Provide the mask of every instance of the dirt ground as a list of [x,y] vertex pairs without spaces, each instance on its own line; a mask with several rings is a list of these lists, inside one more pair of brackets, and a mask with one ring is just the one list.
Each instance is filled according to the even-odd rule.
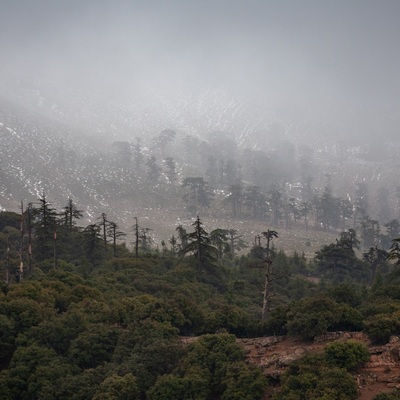
[[[370,362],[360,369],[354,376],[357,381],[359,389],[359,400],[371,400],[378,394],[384,392],[389,392],[395,388],[400,389],[400,338],[394,337],[389,345],[381,346],[372,346],[366,336],[361,333],[341,333],[334,333],[310,343],[305,342],[298,338],[291,337],[287,337],[244,339],[238,339],[238,341],[245,349],[249,361],[259,365],[262,369],[265,375],[273,378],[278,376],[284,372],[288,364],[308,352],[322,352],[327,343],[335,341],[342,341],[350,339],[359,341],[367,345],[371,353],[371,357]],[[272,386],[266,394],[265,400],[271,399],[271,394],[277,389]]]

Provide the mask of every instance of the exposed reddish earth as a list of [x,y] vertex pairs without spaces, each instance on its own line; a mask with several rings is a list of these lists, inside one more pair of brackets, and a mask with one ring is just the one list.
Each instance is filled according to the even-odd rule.
[[[307,352],[322,352],[325,346],[329,343],[336,341],[356,340],[363,343],[368,346],[371,356],[370,362],[360,369],[354,376],[357,381],[359,389],[359,400],[372,400],[375,395],[382,392],[388,392],[396,388],[400,390],[400,337],[393,337],[389,344],[382,346],[372,346],[366,335],[358,332],[335,332],[319,338],[312,342],[306,342],[298,338],[290,337],[266,337],[251,339],[238,339],[238,342],[245,348],[249,361],[260,366],[266,376],[275,379],[284,372],[289,364],[302,356]],[[270,399],[271,395],[276,388],[271,387],[267,393],[265,399]]]
[[[317,338],[312,342],[306,342],[296,337],[281,336],[277,337],[264,337],[249,339],[237,339],[238,343],[245,348],[248,361],[259,365],[265,375],[275,382],[280,375],[284,373],[288,365],[308,352],[322,352],[326,345],[335,341],[345,341],[350,339],[358,341],[366,345],[371,353],[371,360],[354,374],[354,378],[357,382],[359,390],[359,400],[371,400],[379,393],[392,391],[394,389],[400,390],[400,337],[393,336],[389,344],[381,346],[373,346],[365,334],[358,332],[334,332]],[[266,393],[265,400],[269,400],[274,391],[279,388],[271,385]],[[184,343],[189,343],[194,341],[198,338],[183,338]]]

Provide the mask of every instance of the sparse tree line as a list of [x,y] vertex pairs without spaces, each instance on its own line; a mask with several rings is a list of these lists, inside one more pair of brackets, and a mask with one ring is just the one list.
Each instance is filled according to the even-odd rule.
[[[78,209],[73,200],[69,199],[67,204],[60,213],[55,209],[43,194],[38,200],[37,204],[29,203],[26,207],[21,203],[21,214],[6,212],[1,213],[1,228],[7,229],[1,235],[3,257],[2,264],[5,276],[5,282],[20,281],[32,274],[35,264],[45,262],[49,268],[57,269],[60,262],[64,261],[85,266],[91,270],[110,257],[124,257],[131,254],[136,258],[160,251],[154,243],[151,233],[151,229],[140,226],[138,217],[134,217],[134,223],[131,230],[134,239],[132,252],[127,249],[124,240],[127,234],[121,231],[117,223],[108,219],[106,213],[101,213],[97,221],[84,227],[78,225],[79,220],[83,217],[82,211]],[[198,262],[198,268],[208,268],[213,266],[218,259],[227,258],[233,260],[237,252],[247,247],[247,244],[237,230],[217,228],[209,233],[203,229],[201,220],[198,216],[193,225],[194,232],[189,232],[179,225],[168,241],[168,245],[162,240],[161,245],[161,255],[178,258],[189,254],[194,255]]]
[[[350,228],[359,230],[364,247],[368,247],[376,240],[383,240],[380,223],[389,231],[397,219],[392,217],[399,214],[400,206],[400,189],[396,189],[392,194],[384,187],[379,188],[374,200],[378,205],[375,212],[377,218],[370,218],[371,200],[367,184],[363,182],[355,183],[352,193],[341,197],[334,196],[329,174],[324,190],[320,191],[313,187],[310,167],[307,159],[300,159],[301,171],[298,183],[292,185],[296,178],[294,161],[284,161],[286,173],[275,173],[271,161],[274,157],[261,152],[248,154],[244,151],[253,165],[252,169],[263,175],[264,180],[247,177],[243,180],[243,169],[234,158],[226,160],[214,156],[206,142],[203,143],[192,137],[187,137],[186,147],[193,156],[190,161],[195,163],[196,157],[193,148],[206,153],[206,169],[202,175],[182,176],[182,169],[177,161],[171,156],[166,157],[162,163],[158,162],[156,155],[152,155],[145,161],[139,144],[131,145],[127,142],[117,142],[113,145],[118,149],[119,159],[122,152],[132,148],[131,158],[134,153],[141,154],[140,161],[146,164],[147,172],[146,179],[149,184],[158,184],[162,176],[176,189],[169,195],[180,196],[189,214],[212,214],[214,209],[224,210],[226,216],[235,219],[250,219],[264,221],[268,224],[285,230],[302,224],[307,230],[311,227],[317,229],[343,231]],[[176,136],[175,131],[167,130],[162,132],[153,141],[158,144],[153,146],[154,153],[161,154],[160,146],[164,149],[173,144]],[[232,157],[237,156],[238,150],[236,148],[229,153]]]
[[[228,187],[227,193],[221,203],[230,208],[230,217],[234,219],[249,218],[256,220],[263,220],[273,226],[287,229],[302,222],[307,231],[311,226],[316,229],[333,230],[359,229],[362,233],[362,237],[370,245],[371,241],[380,235],[379,221],[371,218],[369,214],[369,207],[368,192],[364,183],[357,184],[353,202],[348,198],[334,197],[331,189],[328,185],[320,195],[315,194],[308,200],[302,200],[297,197],[291,197],[286,189],[275,185],[268,191],[264,191],[258,186],[247,186],[237,183]],[[199,210],[204,211],[209,208],[216,195],[201,177],[184,178],[182,186],[189,189],[183,198],[189,211]],[[393,234],[392,230],[397,220],[393,219],[383,225]]]
[[[68,200],[67,205],[58,213],[43,194],[36,205],[30,203],[25,207],[21,202],[21,214],[13,217],[14,229],[3,236],[3,244],[5,279],[9,283],[13,278],[18,281],[31,274],[34,262],[45,262],[57,269],[59,260],[83,264],[92,269],[109,257],[125,256],[129,251],[122,240],[126,237],[126,233],[121,231],[117,223],[108,219],[106,214],[102,213],[96,222],[82,228],[77,224],[83,213],[77,208],[72,199]],[[345,207],[347,212],[342,211],[336,218],[338,228],[341,220],[346,227],[346,219],[352,217],[355,228],[343,229],[338,242],[324,247],[316,255],[316,259],[323,258],[325,267],[333,260],[334,270],[341,258],[347,259],[355,258],[354,249],[363,249],[365,259],[375,268],[378,262],[388,257],[388,251],[394,256],[398,250],[398,239],[400,235],[400,221],[395,219],[390,221],[381,228],[379,222],[370,218],[366,212],[367,205],[365,196],[360,196],[356,207],[350,207],[348,200]],[[182,226],[178,226],[167,242],[161,241],[161,254],[175,257],[181,257],[189,254],[195,256],[199,267],[213,269],[219,260],[224,259],[234,260],[235,256],[249,245],[237,230],[218,228],[209,233],[204,230],[202,222],[198,216],[193,225],[193,232],[189,232]],[[160,250],[154,245],[150,229],[140,226],[136,216],[131,231],[134,237],[133,250],[134,257]],[[207,192],[202,178],[186,178],[183,185],[189,188],[188,196],[195,210]],[[333,198],[327,187],[319,202],[320,215],[327,229],[331,227],[327,213],[333,213],[333,203],[340,204],[342,200]],[[274,230],[268,230],[254,238],[254,248],[261,247],[261,235],[266,237],[268,250],[273,236],[265,236]],[[226,199],[232,202],[236,211],[241,210],[242,205],[238,198],[234,201],[233,193],[241,192],[236,188]],[[282,198],[276,189],[271,195],[276,201]],[[278,203],[274,203],[275,215],[281,215]],[[342,255],[346,251],[352,252],[351,258]],[[296,208],[294,203],[288,209],[293,213]],[[303,204],[303,210],[312,211],[312,205],[309,209]]]
[[53,268],[58,268],[58,260],[67,260],[71,262],[88,262],[94,265],[99,262],[101,253],[109,252],[110,246],[115,256],[117,251],[118,242],[125,234],[119,230],[118,226],[114,221],[109,221],[104,213],[100,217],[98,222],[81,228],[76,224],[82,216],[82,211],[77,208],[72,199],[68,200],[67,205],[58,213],[43,193],[36,204],[30,203],[25,207],[21,202],[21,213],[19,217],[10,213],[10,218],[14,220],[13,227],[9,227],[6,236],[7,245],[6,281],[10,281],[12,277],[13,267],[11,260],[18,256],[20,263],[18,275],[18,280],[29,276],[33,271],[33,265],[45,261],[52,264]]
[[[233,218],[247,218],[265,221],[274,226],[286,229],[302,220],[307,229],[309,224],[320,229],[341,229],[353,228],[368,216],[374,215],[371,219],[386,223],[400,215],[400,188],[369,187],[365,181],[355,181],[353,188],[336,188],[345,195],[335,196],[330,173],[323,175],[311,149],[297,149],[289,142],[281,143],[267,153],[261,150],[239,149],[232,135],[216,132],[207,141],[188,135],[183,137],[168,128],[154,137],[145,146],[139,138],[135,144],[127,142],[116,142],[112,145],[116,152],[115,166],[124,161],[131,174],[136,175],[141,183],[147,182],[148,187],[164,188],[172,198],[180,195],[189,213],[213,212],[213,208],[222,209]],[[184,193],[176,190],[180,186]]]

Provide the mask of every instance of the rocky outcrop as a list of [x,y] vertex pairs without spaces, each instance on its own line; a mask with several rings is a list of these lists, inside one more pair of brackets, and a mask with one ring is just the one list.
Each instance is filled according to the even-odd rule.
[[244,348],[246,352],[248,361],[259,365],[265,375],[270,379],[277,380],[285,371],[288,365],[301,357],[308,352],[322,352],[325,346],[329,343],[336,341],[357,340],[367,345],[371,354],[371,359],[364,367],[359,370],[355,376],[360,390],[360,400],[370,400],[378,393],[400,388],[400,338],[396,336],[392,337],[390,343],[382,346],[372,346],[369,341],[367,336],[361,332],[330,332],[326,334],[318,337],[312,342],[305,342],[298,338],[282,336],[278,336],[248,339],[238,339],[238,341]]

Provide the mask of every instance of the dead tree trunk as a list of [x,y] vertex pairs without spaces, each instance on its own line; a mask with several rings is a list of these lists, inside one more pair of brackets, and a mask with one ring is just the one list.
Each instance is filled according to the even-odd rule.
[[135,231],[135,258],[140,258],[138,257],[139,253],[139,230],[138,219],[136,216],[135,219],[136,222],[134,227]]
[[262,317],[262,321],[264,321],[267,319],[269,308],[270,288],[272,276],[272,262],[269,258],[265,261],[267,265],[265,276],[263,295]]
[[20,238],[19,259],[20,263],[19,268],[19,282],[21,282],[23,278],[24,269],[23,260],[23,250],[24,230],[24,212],[23,203],[21,200],[21,210],[20,229]]

